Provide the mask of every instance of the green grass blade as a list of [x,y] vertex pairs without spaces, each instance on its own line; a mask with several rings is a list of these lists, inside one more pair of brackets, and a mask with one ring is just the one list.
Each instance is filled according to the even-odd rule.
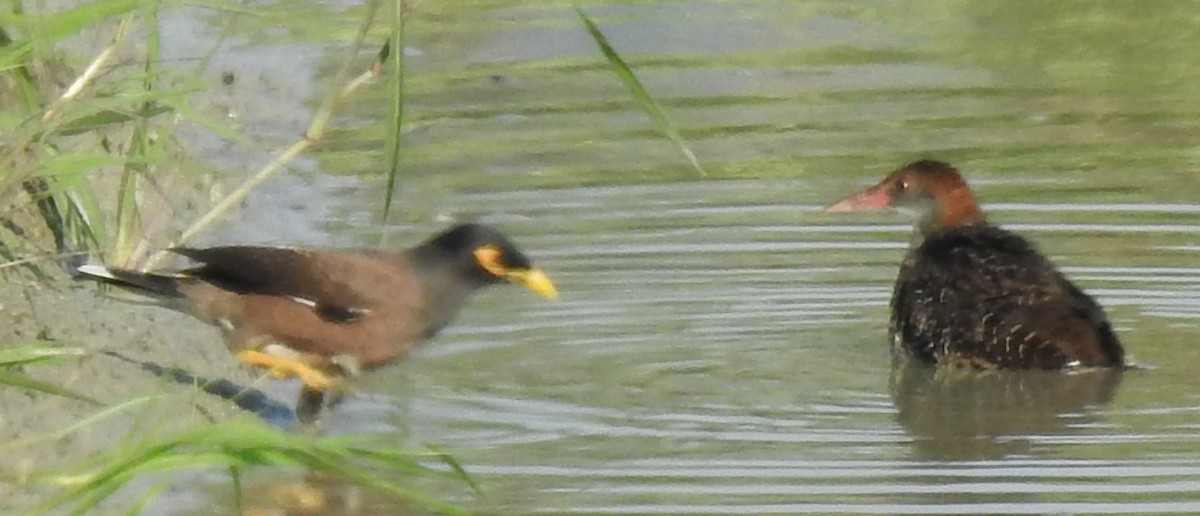
[[251,466],[280,467],[328,473],[348,482],[400,499],[416,502],[436,511],[453,514],[461,513],[461,509],[406,486],[400,479],[411,474],[437,475],[442,473],[422,465],[418,459],[430,456],[428,452],[406,452],[399,450],[389,441],[373,445],[362,437],[324,437],[289,434],[272,428],[253,418],[246,417],[220,421],[163,438],[145,439],[116,447],[66,471],[36,474],[35,479],[42,483],[63,486],[63,490],[40,505],[42,511],[66,510],[77,513],[88,513],[110,496],[145,474],[173,474],[187,470],[220,468],[240,472]]
[[[136,120],[142,117],[151,118],[172,112],[171,107],[162,103],[150,103],[138,113],[132,113],[111,109],[96,111],[72,118],[60,124],[52,126],[57,133],[66,136],[70,136],[88,133]],[[92,105],[98,105],[101,101],[93,101]],[[167,97],[159,99],[165,101]]]
[[626,86],[660,131],[675,144],[676,148],[683,154],[691,166],[704,178],[708,175],[699,162],[694,153],[684,140],[675,125],[660,106],[647,91],[628,65],[613,48],[598,27],[579,6],[575,10],[593,39],[617,76]]
[[[142,213],[136,199],[143,179],[150,169],[148,164],[153,161],[148,157],[155,151],[148,116],[140,116],[135,121],[126,163],[123,168],[117,195],[116,233],[111,258],[121,265],[134,256],[138,243],[143,237]],[[142,88],[148,99],[153,99],[157,91],[159,50],[158,13],[157,2],[145,6],[143,19],[147,35],[143,66]],[[147,99],[141,104],[140,113],[148,113],[156,102]]]
[[84,3],[80,6],[47,14],[37,14],[29,15],[13,14],[11,10],[0,11],[0,27],[22,29],[25,34],[33,34],[32,41],[40,45],[48,45],[75,35],[109,17],[128,13],[144,4],[143,0],[98,0]]
[[63,429],[46,434],[29,437],[25,439],[6,443],[0,447],[0,451],[35,444],[39,442],[50,441],[60,439],[103,420],[123,413],[131,408],[161,397],[159,396],[146,396],[133,399],[104,409],[92,415],[82,419]]
[[0,385],[15,387],[64,397],[82,401],[97,405],[101,405],[101,403],[92,398],[65,388],[39,380],[30,377],[26,374],[0,369]]
[[0,348],[0,366],[10,366],[27,364],[57,358],[82,356],[86,354],[82,348],[72,348],[56,347],[47,343],[36,343],[26,345],[10,346]]
[[103,222],[103,216],[93,190],[89,186],[85,178],[81,178],[81,185],[66,193],[65,202],[68,219],[75,235],[76,242],[86,244],[92,248],[99,249],[109,241],[108,229]]
[[[126,259],[132,256],[136,238],[141,238],[141,219],[137,204],[135,201],[145,169],[135,160],[129,160],[123,168],[117,193],[116,234],[114,244],[110,258],[119,264],[124,264]],[[143,157],[148,140],[144,126],[139,124],[134,130],[129,155]]]
[[447,453],[441,452],[432,448],[431,449],[441,461],[449,467],[455,476],[466,482],[477,494],[482,494],[482,488],[457,460]]
[[48,193],[58,194],[68,190],[80,183],[70,181],[75,180],[85,180],[87,172],[121,163],[121,159],[104,152],[83,150],[67,153],[49,153],[41,158],[38,174],[42,176],[54,176],[55,182],[51,186],[58,188]]
[[313,462],[313,469],[330,471],[356,484],[371,488],[399,499],[414,501],[444,514],[466,514],[463,510],[451,504],[441,501],[392,481],[383,476],[371,473],[360,468],[352,467],[343,463],[329,461],[319,456],[314,456],[309,459]]
[[223,118],[213,117],[208,114],[192,108],[185,99],[178,99],[171,97],[161,98],[161,103],[170,108],[169,110],[188,122],[194,123],[214,135],[236,144],[257,145],[258,142],[238,129]]
[[126,516],[137,516],[143,514],[146,507],[166,491],[173,479],[174,478],[168,477],[160,480],[142,494],[138,498],[125,513]]
[[404,61],[405,25],[407,16],[404,0],[393,0],[394,29],[389,42],[390,52],[388,57],[390,58],[387,76],[389,107],[389,116],[387,122],[387,175],[382,220],[386,222],[389,217],[394,196],[394,190],[399,169],[404,107],[404,80],[405,76]]

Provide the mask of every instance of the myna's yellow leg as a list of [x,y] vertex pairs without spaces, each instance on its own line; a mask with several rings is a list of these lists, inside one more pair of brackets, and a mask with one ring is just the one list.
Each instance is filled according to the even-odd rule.
[[279,378],[298,377],[307,388],[318,391],[325,391],[336,390],[342,388],[339,381],[305,363],[299,359],[274,355],[254,350],[246,350],[238,353],[237,358],[241,361],[250,365],[268,369],[269,373]]

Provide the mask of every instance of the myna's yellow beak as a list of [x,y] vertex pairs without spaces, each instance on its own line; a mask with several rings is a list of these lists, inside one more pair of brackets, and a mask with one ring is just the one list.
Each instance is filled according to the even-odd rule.
[[558,298],[558,293],[556,288],[550,279],[540,269],[534,268],[521,270],[512,270],[506,271],[504,275],[506,279],[513,282],[524,286],[544,298],[553,300]]

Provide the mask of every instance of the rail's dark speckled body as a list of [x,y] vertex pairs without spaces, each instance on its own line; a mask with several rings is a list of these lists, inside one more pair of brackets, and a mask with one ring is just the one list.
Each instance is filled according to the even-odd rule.
[[1025,239],[1013,233],[984,223],[943,229],[927,235],[905,258],[894,288],[890,329],[894,353],[910,356],[922,361],[1008,369],[1057,369],[1072,366],[1112,366],[1122,364],[1122,349],[1099,305],[1069,281]]
[[893,292],[890,330],[893,355],[943,365],[1006,369],[1059,369],[1073,367],[1106,367],[1123,365],[1123,350],[1100,305],[1063,276],[1033,245],[1018,235],[987,223],[968,186],[956,169],[943,162],[925,160],[912,163],[892,173],[877,185],[828,207],[833,212],[901,208],[919,216],[912,246],[904,259]]

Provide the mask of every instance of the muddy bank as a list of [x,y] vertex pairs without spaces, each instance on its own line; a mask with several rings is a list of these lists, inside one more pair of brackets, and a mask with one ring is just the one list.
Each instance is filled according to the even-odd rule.
[[[0,442],[10,443],[4,449],[3,473],[20,478],[34,471],[68,465],[94,453],[105,451],[123,440],[166,434],[207,420],[206,413],[219,418],[238,412],[232,404],[201,392],[192,387],[160,379],[134,365],[100,353],[105,350],[117,351],[131,358],[182,368],[204,377],[225,378],[243,385],[255,381],[251,371],[241,368],[225,348],[216,329],[210,328],[187,316],[151,306],[140,306],[101,297],[96,285],[62,277],[48,284],[10,282],[0,292],[0,343],[13,344],[27,343],[41,336],[64,346],[82,348],[87,354],[64,362],[26,366],[23,371],[36,379],[65,387],[95,399],[106,406],[9,387],[0,389]],[[58,439],[45,439],[109,407],[147,396],[156,397]],[[20,507],[46,491],[35,485],[24,485],[0,502],[2,508]]]
[[[130,303],[136,297],[113,298],[91,281],[74,281],[65,271],[52,269],[49,280],[39,280],[23,272],[8,274],[0,288],[0,347],[46,340],[86,352],[78,358],[23,367],[22,371],[35,379],[73,390],[97,400],[101,405],[4,386],[0,392],[0,475],[17,480],[14,484],[0,483],[0,514],[17,514],[52,491],[38,482],[22,482],[29,474],[70,465],[124,442],[152,438],[241,413],[232,403],[189,386],[158,377],[138,366],[101,353],[112,350],[127,357],[185,371],[204,379],[225,379],[240,385],[260,386],[259,373],[241,366],[225,347],[218,331],[188,316],[151,305]],[[153,203],[142,207],[149,253],[162,248],[221,197],[273,157],[272,149],[283,147],[301,135],[311,113],[304,104],[317,50],[293,53],[290,60],[279,60],[257,48],[219,51],[202,77],[209,88],[194,95],[191,107],[223,120],[259,139],[248,144],[228,141],[192,124],[166,123],[172,141],[171,156],[148,172],[155,191],[139,199]],[[172,37],[163,42],[163,61],[186,64],[203,45],[195,43],[213,32],[194,10],[165,12],[159,22]],[[228,242],[263,243],[279,232],[276,227],[229,223],[251,217],[233,212],[213,230],[201,234],[196,245]],[[120,169],[89,171],[98,201],[106,208],[114,206]],[[117,142],[128,142],[128,134],[109,135],[89,134],[74,139],[62,152],[98,148],[105,135]],[[57,434],[107,409],[147,397],[152,397],[61,437]],[[270,214],[275,203],[270,195],[255,193],[242,207]],[[40,254],[50,254],[55,247],[47,235],[35,234],[31,237]],[[281,401],[290,404],[289,389],[271,381]],[[73,48],[86,56],[97,45]],[[280,95],[281,84],[291,84],[289,95]],[[229,85],[222,76],[237,77],[237,82]],[[113,502],[122,505],[132,498],[125,496]],[[37,228],[40,221],[30,220],[26,227]]]

